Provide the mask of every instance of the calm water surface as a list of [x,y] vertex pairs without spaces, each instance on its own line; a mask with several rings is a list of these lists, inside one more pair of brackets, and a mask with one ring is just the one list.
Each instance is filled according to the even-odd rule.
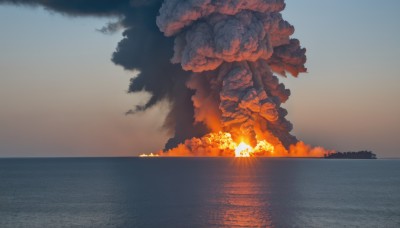
[[0,227],[172,227],[261,227],[400,227],[400,160],[345,160],[287,159],[167,158],[144,159],[136,158],[69,158],[65,159],[0,159]]

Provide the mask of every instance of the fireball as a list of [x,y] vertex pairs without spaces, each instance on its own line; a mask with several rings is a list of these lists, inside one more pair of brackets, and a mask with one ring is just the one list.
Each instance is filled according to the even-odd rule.
[[253,148],[249,145],[243,142],[242,142],[236,147],[235,152],[235,157],[249,157],[251,156],[253,152]]

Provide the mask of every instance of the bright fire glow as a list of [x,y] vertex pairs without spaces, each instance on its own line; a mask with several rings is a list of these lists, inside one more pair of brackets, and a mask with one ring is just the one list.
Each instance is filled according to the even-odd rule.
[[[203,137],[207,143],[213,147],[213,145],[217,145],[220,150],[228,151],[232,151],[235,157],[242,157],[263,156],[271,156],[274,152],[274,146],[273,146],[265,140],[257,140],[257,144],[254,148],[242,141],[238,144],[233,140],[231,134],[226,132],[220,132],[216,133],[211,133]],[[205,143],[199,143],[204,144]]]
[[175,157],[188,156],[200,156],[213,157],[217,156],[234,157],[242,157],[265,156],[274,156],[275,149],[274,146],[265,140],[261,140],[257,138],[256,146],[253,147],[246,143],[245,137],[240,137],[240,143],[235,141],[230,133],[221,131],[207,134],[200,138],[195,137],[191,139],[186,140],[184,143],[180,144],[175,148],[164,152],[160,152],[160,156],[171,156]]
[[235,152],[235,157],[250,157],[250,155],[253,150],[253,148],[249,145],[245,144],[247,143],[242,142],[236,147]]
[[140,157],[160,157],[158,156],[160,155],[151,153],[149,154],[142,154],[138,156]]

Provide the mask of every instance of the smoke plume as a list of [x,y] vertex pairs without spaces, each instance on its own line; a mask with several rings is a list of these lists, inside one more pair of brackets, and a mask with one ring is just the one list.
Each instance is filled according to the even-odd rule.
[[290,92],[278,79],[274,72],[282,76],[288,73],[296,77],[307,70],[304,65],[306,61],[305,50],[297,39],[293,39],[294,27],[282,18],[281,12],[285,7],[284,0],[116,0],[0,0],[0,4],[22,5],[32,7],[41,6],[48,10],[71,16],[115,17],[119,20],[102,27],[101,32],[108,33],[123,28],[123,37],[112,56],[112,61],[128,70],[139,70],[139,74],[131,80],[128,91],[132,93],[146,91],[152,96],[144,105],[135,107],[126,113],[144,111],[162,101],[168,101],[171,107],[163,126],[174,135],[167,143],[164,154],[189,155],[225,155],[213,148],[217,144],[221,144],[221,140],[213,136],[226,136],[226,132],[234,142],[245,141],[255,148],[260,140],[266,140],[282,155],[295,154],[295,147],[308,151],[314,150],[291,135],[292,125],[285,117],[288,112],[280,106],[290,97]]
[[[292,125],[285,117],[288,112],[280,105],[288,100],[290,93],[272,72],[285,76],[287,71],[294,76],[306,71],[304,65],[306,61],[305,49],[301,48],[299,40],[289,38],[294,32],[294,27],[282,18],[281,12],[285,7],[284,0],[218,0],[214,1],[204,0],[190,0],[186,1],[174,0],[165,0],[160,10],[160,14],[157,18],[157,23],[161,31],[167,36],[175,37],[173,63],[179,63],[184,70],[194,72],[187,84],[195,93],[192,98],[195,111],[195,122],[202,123],[214,132],[221,131],[230,133],[234,142],[244,140],[254,147],[260,139],[264,139],[271,143],[281,151],[289,151],[291,145],[296,145],[299,141],[291,135]],[[190,140],[185,144],[192,144]],[[190,149],[194,151],[199,149]]]

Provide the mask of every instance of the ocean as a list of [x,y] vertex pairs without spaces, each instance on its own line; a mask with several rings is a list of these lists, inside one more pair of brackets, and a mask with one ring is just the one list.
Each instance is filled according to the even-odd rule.
[[326,160],[322,159],[214,158],[34,158],[30,159],[0,159],[0,228],[34,227],[200,227],[400,227],[400,160]]

